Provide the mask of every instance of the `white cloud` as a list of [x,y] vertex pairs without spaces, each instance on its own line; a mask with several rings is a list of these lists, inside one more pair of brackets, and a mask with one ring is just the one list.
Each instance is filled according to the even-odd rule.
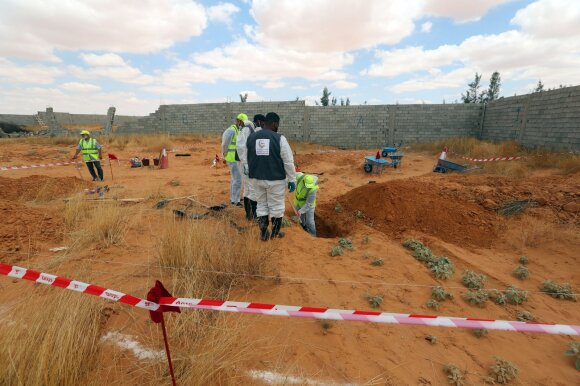
[[458,22],[477,21],[491,9],[496,6],[515,0],[479,0],[475,1],[457,0],[427,0],[425,4],[424,11],[426,14],[439,17],[448,17]]
[[109,53],[100,55],[96,54],[80,54],[80,58],[87,64],[93,66],[123,66],[126,64],[123,58],[116,54]]
[[58,60],[54,54],[54,50],[102,50],[113,52],[149,53],[158,51],[201,34],[207,25],[206,11],[202,5],[190,0],[126,0],[122,1],[110,0],[90,1],[74,0],[62,1],[57,4],[47,1],[23,0],[3,0],[0,15],[0,55],[6,57],[16,57],[40,60]]
[[339,89],[352,89],[358,87],[358,85],[357,83],[344,80],[340,80],[335,82],[334,82],[333,86]]
[[258,25],[253,31],[256,41],[268,47],[283,47],[287,49],[314,52],[342,52],[356,49],[372,47],[381,43],[396,44],[414,31],[414,19],[421,15],[421,2],[416,1],[376,0],[357,1],[343,0],[312,0],[299,2],[292,0],[254,0],[250,12]]
[[520,26],[526,33],[537,37],[548,38],[554,38],[561,37],[565,38],[574,37],[578,38],[580,35],[580,8],[577,1],[559,0],[539,0],[518,11],[510,23]]
[[268,81],[262,85],[264,86],[263,87],[267,89],[274,89],[281,88],[285,86],[285,83],[281,81]]
[[54,82],[55,78],[64,74],[64,73],[60,68],[38,64],[21,65],[0,57],[0,78],[6,83],[19,83],[42,84],[50,84]]
[[[409,47],[402,49],[376,52],[379,63],[373,64],[362,74],[392,77],[412,73],[418,73],[414,78],[395,85],[392,90],[398,92],[424,90],[451,87],[459,82],[461,74],[465,74],[465,81],[470,80],[475,72],[483,73],[485,80],[495,71],[499,71],[504,80],[525,80],[536,83],[539,78],[550,88],[561,84],[580,84],[580,42],[577,31],[580,31],[580,11],[575,12],[571,9],[564,17],[556,5],[560,4],[560,0],[541,0],[520,10],[512,20],[522,30],[512,30],[497,34],[471,36],[458,45],[444,45],[431,50],[426,50],[421,47]],[[423,76],[425,72],[431,73],[430,77]],[[550,25],[558,26],[551,31]]]
[[232,23],[232,17],[241,10],[233,4],[229,3],[221,3],[217,5],[209,7],[207,10],[207,14],[210,21],[222,22],[228,25]]
[[432,22],[428,21],[421,25],[421,32],[426,33],[427,33],[431,32],[432,26],[433,25]]
[[66,90],[76,92],[81,92],[86,93],[99,91],[101,88],[100,86],[88,83],[72,82],[66,82],[68,83],[63,83],[60,87]]

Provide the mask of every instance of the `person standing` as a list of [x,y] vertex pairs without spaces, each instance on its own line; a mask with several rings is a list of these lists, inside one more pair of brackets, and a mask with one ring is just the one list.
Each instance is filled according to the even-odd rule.
[[236,117],[236,123],[227,128],[222,135],[222,153],[227,164],[230,170],[231,179],[230,184],[230,201],[233,206],[241,207],[240,201],[242,181],[241,173],[238,161],[239,160],[236,149],[236,142],[240,130],[244,125],[244,121],[248,120],[247,114],[241,113]]
[[253,119],[253,122],[245,121],[244,129],[243,127],[238,136],[236,146],[241,165],[242,165],[243,195],[244,208],[247,220],[256,220],[257,216],[256,212],[257,206],[257,202],[253,194],[253,190],[251,182],[248,176],[247,151],[246,144],[248,138],[253,132],[261,130],[265,119],[264,115],[260,114],[256,114]]
[[[246,141],[249,176],[257,203],[257,214],[259,221],[261,240],[265,241],[277,237],[283,237],[284,233],[280,231],[285,208],[285,200],[286,186],[291,193],[296,189],[296,172],[291,148],[286,138],[277,132],[279,127],[280,117],[274,111],[266,114],[264,128],[251,134]],[[268,229],[270,215],[272,223],[271,234]]]
[[316,236],[315,216],[314,215],[316,204],[316,196],[319,189],[318,183],[318,177],[312,175],[308,175],[301,172],[296,174],[296,188],[294,201],[294,205],[300,217],[301,223],[304,229],[313,236]]
[[75,160],[81,151],[83,155],[83,159],[86,164],[90,174],[91,174],[93,181],[103,181],[104,179],[103,170],[99,161],[102,159],[102,147],[95,138],[90,138],[90,131],[84,130],[80,133],[82,137],[77,146],[76,151],[72,159]]

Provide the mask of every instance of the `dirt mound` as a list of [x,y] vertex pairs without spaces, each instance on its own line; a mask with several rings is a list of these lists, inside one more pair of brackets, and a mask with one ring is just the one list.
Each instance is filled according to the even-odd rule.
[[65,197],[81,191],[85,188],[90,187],[89,183],[82,181],[75,177],[51,177],[36,175],[16,179],[0,177],[0,186],[1,198],[5,200],[15,200],[30,201],[34,200],[45,201]]
[[[2,253],[11,252],[32,252],[38,249],[39,245],[46,242],[54,242],[62,239],[62,218],[57,210],[45,208],[32,208],[13,201],[0,200],[0,236],[0,249]],[[11,260],[16,261],[23,256],[15,255]]]
[[349,233],[356,225],[356,221],[363,221],[370,226],[394,237],[399,237],[409,231],[416,231],[435,236],[447,242],[489,247],[496,236],[496,225],[500,219],[495,213],[487,211],[474,201],[470,202],[462,197],[450,197],[448,191],[440,184],[424,179],[411,179],[409,180],[397,180],[386,183],[371,184],[357,188],[340,197],[333,203],[321,205],[319,209],[320,236],[333,237]]

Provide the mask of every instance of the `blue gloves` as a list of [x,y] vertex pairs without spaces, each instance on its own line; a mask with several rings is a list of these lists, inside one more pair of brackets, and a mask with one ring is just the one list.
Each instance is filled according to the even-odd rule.
[[295,182],[288,182],[288,189],[290,193],[294,192],[296,188],[296,186]]

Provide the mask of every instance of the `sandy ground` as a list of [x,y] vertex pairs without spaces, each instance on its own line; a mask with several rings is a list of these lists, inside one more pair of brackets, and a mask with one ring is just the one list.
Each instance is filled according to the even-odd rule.
[[[519,179],[482,175],[442,175],[431,172],[436,157],[408,152],[400,169],[387,169],[381,176],[362,172],[362,158],[373,151],[350,151],[302,144],[295,147],[297,164],[304,172],[320,174],[320,186],[317,214],[320,238],[312,238],[295,225],[285,229],[286,238],[274,241],[270,272],[279,279],[257,278],[231,292],[231,300],[350,309],[371,309],[365,295],[382,295],[381,311],[514,320],[520,310],[530,311],[542,322],[580,325],[580,303],[554,299],[538,291],[544,279],[571,283],[576,290],[580,289],[580,248],[578,227],[580,175],[562,176],[547,170]],[[324,324],[314,320],[242,315],[232,315],[243,320],[243,335],[255,344],[242,369],[240,383],[436,385],[448,384],[442,366],[451,362],[468,372],[468,384],[482,384],[495,355],[509,360],[519,366],[520,374],[514,385],[576,385],[580,379],[571,359],[563,355],[572,337],[492,331],[481,339],[468,330],[337,322]],[[125,160],[113,165],[114,182],[109,167],[105,164],[106,183],[111,189],[106,198],[142,198],[146,201],[131,206],[138,215],[122,246],[92,247],[62,264],[53,265],[51,273],[73,277],[89,267],[94,283],[143,297],[155,279],[164,279],[164,271],[147,266],[156,262],[155,243],[163,217],[185,204],[180,200],[159,211],[152,208],[160,198],[193,195],[208,205],[229,201],[229,173],[227,167],[209,168],[219,146],[218,139],[201,139],[181,143],[175,146],[192,154],[191,158],[171,155],[167,171],[150,168],[130,169],[127,158],[149,154],[136,149],[106,149]],[[58,254],[47,251],[65,244],[62,199],[97,185],[88,181],[88,171],[81,169],[83,182],[74,166],[0,172],[0,261],[36,269]],[[106,335],[104,355],[116,350],[117,365],[100,364],[96,371],[103,384],[131,384],[144,383],[123,369],[132,363],[153,358],[161,347],[159,339],[146,336],[147,313],[114,303],[103,333],[121,330],[130,335],[116,349],[110,342],[116,335]],[[483,308],[470,305],[460,297],[466,290],[459,276],[465,268],[487,274],[486,288],[505,289],[511,283],[529,292],[529,301],[520,306],[500,306],[490,302]],[[0,143],[0,165],[20,165],[64,159],[74,151],[62,146]],[[449,256],[456,266],[456,274],[449,280],[438,280],[401,245],[407,238],[419,238],[437,254]],[[34,285],[30,283],[0,277],[0,313]],[[508,218],[497,215],[493,209],[510,200],[535,199],[538,205],[517,216]],[[437,311],[425,307],[433,285],[443,285],[456,296]],[[521,255],[529,256],[530,279],[522,281],[511,275]],[[355,248],[333,258],[329,253],[340,237],[351,238]],[[239,225],[248,227],[241,209],[227,209]],[[435,346],[424,339],[428,335],[438,336]],[[383,266],[370,265],[371,260],[384,259]],[[284,373],[292,378],[275,378]],[[186,297],[196,294],[173,294]]]

